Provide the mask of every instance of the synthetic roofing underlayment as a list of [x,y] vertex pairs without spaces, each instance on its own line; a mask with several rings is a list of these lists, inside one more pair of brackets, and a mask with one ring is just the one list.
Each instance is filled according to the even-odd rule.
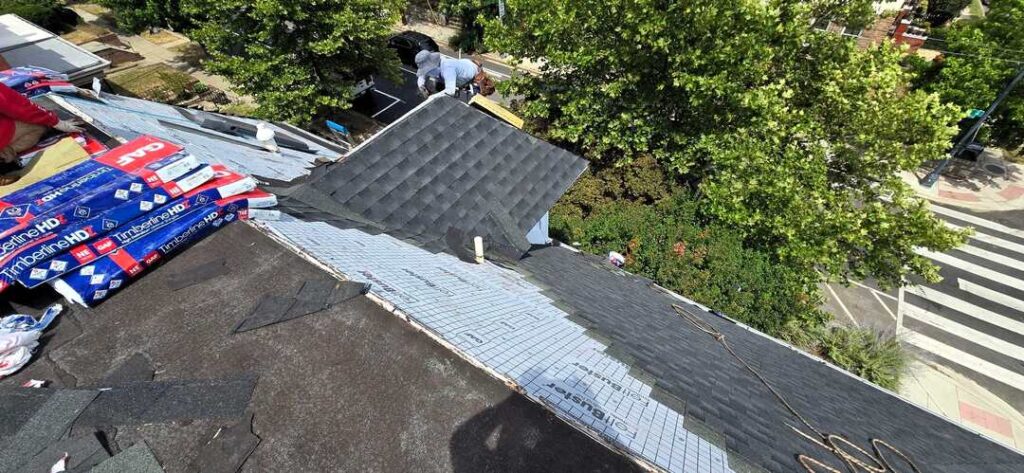
[[[463,230],[524,233],[576,177],[576,156],[546,152],[546,145],[452,99],[432,99],[360,147],[326,174],[349,172],[291,190],[306,206],[298,215],[257,222],[278,238],[351,280],[369,284],[373,297],[469,360],[547,406],[568,422],[645,462],[673,472],[798,471],[797,455],[805,455],[842,470],[840,460],[812,440],[813,436],[771,393],[712,336],[702,331],[671,307],[679,303],[687,315],[722,333],[735,352],[754,367],[819,431],[839,435],[870,452],[872,439],[880,439],[910,456],[921,472],[1024,472],[1023,455],[948,421],[812,357],[654,286],[650,281],[615,269],[601,258],[558,247],[535,248],[509,267],[463,262],[436,239],[465,219]],[[480,225],[480,214],[498,212],[514,223],[498,228]],[[893,451],[879,453],[899,471],[912,471]],[[484,129],[496,141],[485,144],[474,131]],[[522,164],[505,167],[506,158]],[[546,157],[530,162],[533,152]]]
[[444,253],[433,254],[386,235],[369,235],[354,229],[337,229],[325,223],[307,223],[286,217],[283,221],[264,223],[273,232],[353,280],[371,284],[371,292],[395,306],[415,322],[448,341],[469,358],[524,389],[527,396],[553,407],[556,413],[592,428],[595,432],[668,471],[704,471],[716,473],[730,471],[724,451],[684,428],[681,414],[650,398],[651,386],[629,375],[629,367],[605,353],[606,346],[586,334],[586,329],[570,320],[569,316],[519,274],[491,264],[471,265]]
[[[280,146],[280,153],[267,152],[253,137],[228,134],[202,127],[194,120],[188,118],[185,114],[200,116],[221,117],[215,114],[182,109],[173,106],[104,93],[101,101],[66,95],[50,94],[34,100],[52,100],[76,115],[88,117],[92,124],[109,134],[130,140],[144,134],[159,136],[170,141],[187,145],[188,150],[202,161],[212,164],[224,164],[242,173],[283,181],[290,181],[307,175],[318,160],[335,160],[339,154],[315,142],[295,135],[276,125],[272,125],[280,138],[289,137],[307,147],[305,151]],[[254,125],[256,121],[231,117],[232,120]]]

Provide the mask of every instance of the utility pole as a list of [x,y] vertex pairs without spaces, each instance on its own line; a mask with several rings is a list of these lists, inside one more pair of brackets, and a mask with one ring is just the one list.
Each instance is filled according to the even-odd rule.
[[1015,77],[1008,83],[981,117],[975,123],[972,127],[963,134],[954,147],[950,150],[949,157],[940,162],[939,165],[918,182],[925,187],[930,187],[934,185],[943,171],[948,165],[951,159],[956,158],[967,146],[973,142],[985,121],[994,111],[1009,95],[1015,87],[1024,77],[1024,67],[1022,67]]

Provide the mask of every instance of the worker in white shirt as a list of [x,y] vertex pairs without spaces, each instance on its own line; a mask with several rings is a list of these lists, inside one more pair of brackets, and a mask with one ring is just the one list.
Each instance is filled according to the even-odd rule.
[[486,77],[478,63],[469,59],[458,59],[444,58],[437,52],[423,51],[418,52],[414,60],[417,66],[417,87],[424,96],[431,94],[426,85],[428,78],[441,78],[444,82],[444,93],[450,96],[454,96],[459,88],[479,80],[482,77]]

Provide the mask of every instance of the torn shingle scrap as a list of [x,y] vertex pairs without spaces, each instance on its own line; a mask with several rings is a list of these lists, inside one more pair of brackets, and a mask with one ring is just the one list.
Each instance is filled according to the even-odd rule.
[[144,441],[140,441],[131,447],[121,452],[93,468],[89,473],[124,473],[128,472],[137,473],[163,473],[163,469],[158,461]]
[[268,295],[264,297],[249,316],[241,320],[234,328],[232,332],[239,333],[279,323],[326,310],[335,305],[350,299],[368,293],[369,285],[364,283],[349,281],[339,281],[333,278],[321,278],[305,282],[296,294],[289,296]]

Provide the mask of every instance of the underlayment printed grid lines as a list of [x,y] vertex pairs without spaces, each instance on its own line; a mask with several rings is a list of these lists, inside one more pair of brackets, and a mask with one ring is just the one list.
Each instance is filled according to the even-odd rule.
[[465,263],[450,255],[431,253],[387,235],[371,235],[352,229],[340,229],[321,222],[303,222],[285,215],[281,221],[261,222],[266,228],[353,280],[371,283],[371,292],[395,306],[419,324],[456,346],[461,352],[521,386],[528,396],[549,406],[559,416],[584,425],[611,442],[670,472],[730,473],[724,451],[683,428],[683,415],[652,399],[650,386],[630,374],[630,367],[606,353],[607,346],[586,334],[586,329],[569,319],[568,315],[518,273],[490,264],[477,265]]

